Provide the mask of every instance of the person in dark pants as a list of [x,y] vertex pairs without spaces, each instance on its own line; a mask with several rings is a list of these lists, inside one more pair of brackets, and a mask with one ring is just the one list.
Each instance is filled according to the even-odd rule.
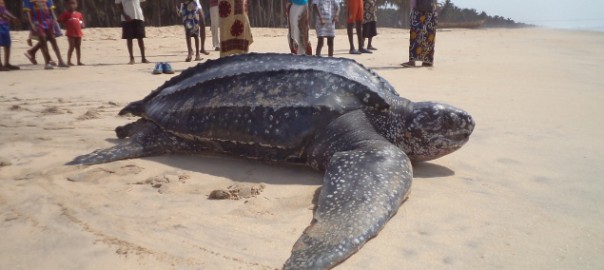
[[377,50],[377,48],[373,47],[372,44],[373,37],[377,36],[377,5],[376,0],[364,0],[364,15],[363,30],[363,35],[368,41],[366,49],[371,50]]
[[115,0],[115,2],[119,7],[121,15],[122,27],[122,39],[126,39],[130,59],[129,64],[134,64],[135,62],[133,54],[133,39],[137,39],[139,48],[141,53],[141,63],[150,63],[145,56],[145,48],[144,44],[145,32],[144,17],[140,3],[146,0]]

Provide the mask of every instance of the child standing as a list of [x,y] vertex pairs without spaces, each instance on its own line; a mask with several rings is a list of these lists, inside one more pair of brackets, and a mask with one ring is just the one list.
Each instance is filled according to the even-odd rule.
[[316,29],[318,40],[316,51],[316,55],[319,56],[321,55],[321,51],[324,43],[324,39],[327,38],[328,52],[328,56],[333,56],[334,41],[335,33],[335,26],[337,22],[340,10],[339,5],[335,0],[314,0],[313,3],[313,10],[317,16],[316,25]]
[[193,38],[195,42],[195,55],[196,53],[195,61],[199,61],[203,59],[200,56],[199,44],[200,40],[199,38],[200,32],[200,18],[204,18],[203,17],[201,6],[198,0],[181,0],[179,9],[178,9],[183,21],[183,25],[185,29],[185,37],[188,51],[188,55],[185,61],[189,63],[192,59],[193,52],[191,44],[191,38]]
[[0,47],[4,47],[4,66],[0,60],[0,71],[17,70],[21,68],[11,65],[9,61],[10,57],[10,53],[11,41],[9,23],[11,20],[16,22],[19,20],[14,16],[6,9],[5,5],[4,0],[0,0]]
[[84,65],[81,61],[81,43],[83,35],[82,28],[84,27],[83,16],[80,12],[76,11],[77,7],[78,7],[77,0],[66,0],[67,10],[65,11],[59,16],[58,21],[60,23],[67,29],[66,34],[69,43],[69,47],[67,55],[68,59],[68,65],[73,66],[71,59],[74,50],[75,48],[77,60],[77,65]]
[[122,34],[122,39],[127,39],[127,47],[130,59],[129,64],[135,64],[135,60],[133,54],[133,40],[137,39],[139,49],[140,49],[142,63],[150,63],[145,56],[145,51],[144,38],[146,37],[144,17],[141,5],[141,2],[145,2],[145,0],[115,0],[115,2],[118,6],[121,14]]

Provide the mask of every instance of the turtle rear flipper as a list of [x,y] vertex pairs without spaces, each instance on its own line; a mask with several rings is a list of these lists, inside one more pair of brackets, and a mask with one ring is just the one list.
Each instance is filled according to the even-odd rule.
[[190,149],[202,148],[198,145],[194,146],[192,142],[180,138],[165,131],[150,121],[138,121],[125,126],[131,127],[127,133],[130,138],[128,141],[106,149],[100,149],[88,154],[77,157],[65,165],[72,165],[83,164],[87,165],[105,163],[119,160],[149,156],[153,156],[168,153],[186,152]]
[[65,165],[76,165],[80,164],[84,165],[88,165],[104,163],[120,160],[139,157],[148,156],[156,154],[161,154],[162,152],[158,151],[155,153],[145,150],[144,147],[137,143],[127,142],[108,148],[95,150],[94,152],[84,155],[79,156],[74,159]]

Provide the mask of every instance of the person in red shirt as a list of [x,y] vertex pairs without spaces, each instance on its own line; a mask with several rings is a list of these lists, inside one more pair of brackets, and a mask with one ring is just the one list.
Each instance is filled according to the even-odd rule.
[[77,60],[77,65],[84,65],[81,61],[81,43],[83,35],[82,28],[84,28],[84,19],[82,14],[76,10],[78,6],[77,0],[66,0],[67,10],[62,13],[58,18],[58,22],[61,23],[66,30],[66,34],[69,43],[69,47],[67,55],[68,59],[68,65],[73,66],[71,59],[74,50],[75,48]]

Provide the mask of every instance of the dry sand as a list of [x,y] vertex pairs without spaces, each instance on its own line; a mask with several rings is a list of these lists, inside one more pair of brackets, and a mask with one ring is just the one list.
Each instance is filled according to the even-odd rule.
[[[312,218],[312,197],[321,184],[321,174],[298,166],[286,166],[214,155],[174,155],[122,161],[87,167],[68,167],[62,165],[78,155],[115,144],[113,128],[134,119],[116,116],[117,111],[128,102],[140,99],[171,76],[150,74],[153,64],[126,65],[127,51],[119,29],[86,29],[82,57],[87,66],[46,72],[42,65],[32,66],[23,56],[26,32],[14,32],[12,63],[22,66],[22,71],[0,72],[0,269],[279,269],[288,257],[293,244]],[[472,113],[478,125],[468,144],[458,152],[432,162],[416,165],[412,194],[380,234],[336,269],[604,269],[604,165],[604,34],[537,29],[449,30],[438,32],[435,68],[402,69],[399,65],[407,58],[408,31],[383,28],[373,44],[380,50],[371,55],[349,56],[344,32],[338,32],[336,56],[351,57],[378,72],[396,87],[401,95],[416,101],[433,100],[454,104]],[[178,72],[196,63],[185,63],[185,45],[180,27],[148,28],[147,51],[150,61],[170,61]],[[288,52],[284,29],[254,29],[253,52]],[[211,191],[235,184],[256,184],[265,183],[264,191],[256,198],[217,201],[206,199]],[[62,37],[59,43],[65,55],[66,40]],[[208,58],[218,57],[214,51]]]

